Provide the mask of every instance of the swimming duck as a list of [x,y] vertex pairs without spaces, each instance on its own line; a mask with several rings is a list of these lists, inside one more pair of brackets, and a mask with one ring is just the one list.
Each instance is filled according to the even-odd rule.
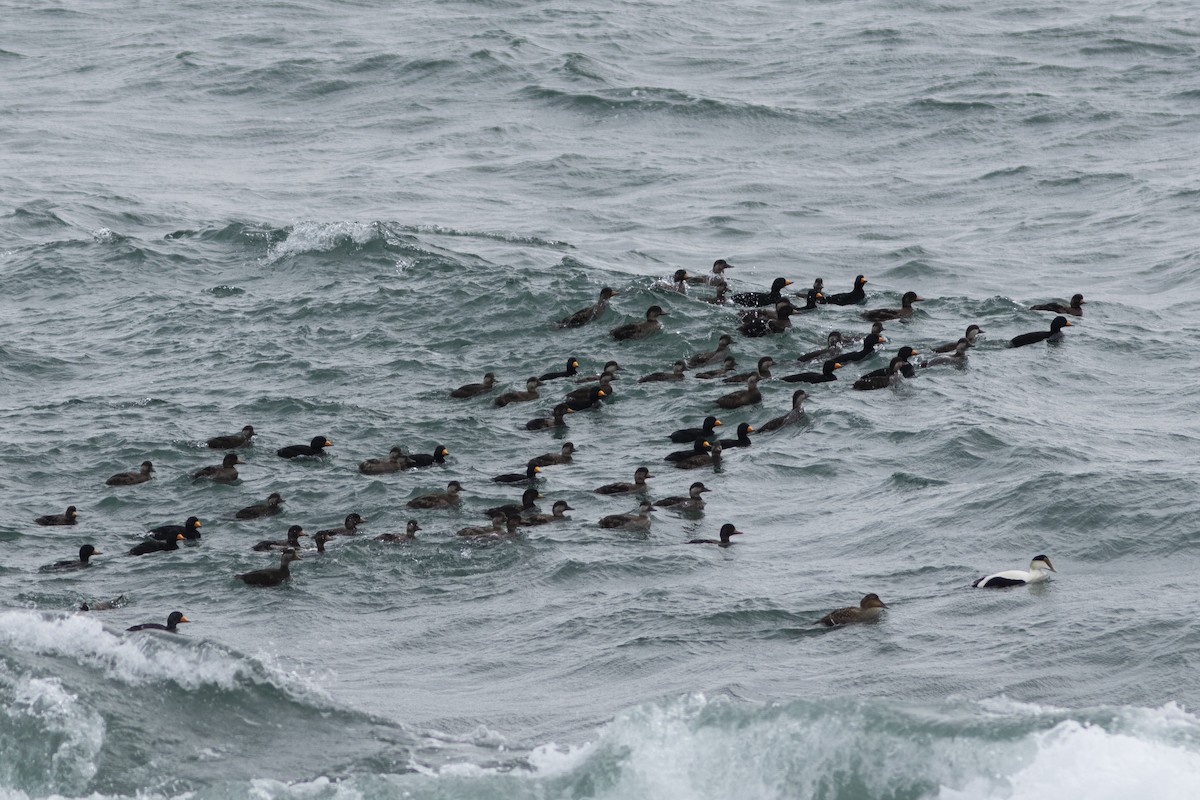
[[837,377],[833,372],[842,366],[842,363],[831,359],[825,362],[821,372],[808,371],[783,377],[781,381],[788,382],[799,382],[812,384],[836,381]]
[[706,506],[702,494],[711,491],[701,482],[693,482],[689,488],[689,496],[672,496],[655,501],[654,506],[673,508],[679,511],[701,511]]
[[[120,595],[115,598],[85,602],[80,605],[78,610],[82,612],[112,610],[122,607],[126,604],[126,599],[124,595]],[[93,555],[97,554],[94,551]]]
[[822,304],[824,300],[824,296],[818,289],[814,288],[809,290],[805,296],[806,300],[804,307],[794,308],[794,311],[805,312],[815,310],[818,306],[818,304]]
[[820,359],[823,360],[834,358],[841,353],[843,341],[845,341],[840,331],[834,330],[827,335],[827,343],[825,347],[820,349],[801,354],[796,360],[802,363]]
[[404,533],[387,533],[374,537],[378,541],[394,542],[401,541],[411,541],[417,538],[416,534],[421,528],[416,520],[408,520]]
[[324,533],[330,536],[354,536],[358,534],[356,528],[360,525],[367,524],[368,521],[360,516],[357,512],[352,512],[345,517],[343,527],[335,529],[327,529],[318,531],[318,534]]
[[858,275],[855,279],[852,291],[845,293],[838,293],[827,295],[825,299],[827,304],[843,306],[861,303],[865,298],[865,292],[864,288],[868,281],[863,275]]
[[1062,328],[1073,325],[1063,316],[1057,316],[1053,320],[1049,331],[1044,331],[1025,333],[1013,338],[1010,342],[1011,347],[1020,347],[1044,341],[1055,342],[1063,339]]
[[877,321],[872,324],[869,334],[865,334],[861,336],[850,335],[844,339],[844,344],[860,344],[865,341],[868,335],[874,335],[878,337],[878,343],[886,342],[887,338],[882,335],[884,331],[884,322]]
[[712,351],[708,351],[695,354],[686,359],[686,367],[693,368],[703,366],[719,361],[726,358],[728,348],[733,344],[733,338],[727,334],[722,334],[719,338],[716,348]]
[[720,444],[725,448],[747,447],[751,446],[751,441],[747,433],[753,432],[754,428],[748,423],[744,422],[738,425],[736,438],[726,438],[720,440]]
[[670,279],[660,279],[654,282],[650,288],[656,290],[663,290],[687,294],[688,274],[685,269],[677,269]]
[[722,383],[742,383],[747,381],[753,376],[757,375],[760,379],[769,379],[772,377],[771,368],[775,363],[772,357],[766,356],[759,359],[755,371],[738,374],[724,378]]
[[903,295],[901,308],[897,309],[888,308],[868,310],[861,315],[864,319],[871,321],[883,321],[905,319],[912,316],[913,312],[912,303],[925,300],[910,290]]
[[430,454],[413,454],[408,457],[408,467],[424,468],[444,464],[446,456],[450,454],[447,448],[439,444],[435,446],[434,451]]
[[560,453],[547,453],[536,457],[527,461],[527,466],[542,467],[546,466],[568,464],[572,462],[572,458],[576,448],[573,442],[567,441],[561,447]]
[[736,529],[735,525],[726,522],[721,528],[719,534],[720,539],[710,539],[702,538],[689,540],[687,544],[714,544],[723,547],[729,547],[734,543],[730,540],[733,535],[742,535],[745,533]]
[[174,538],[169,539],[166,541],[160,541],[156,539],[147,539],[136,545],[128,551],[130,555],[138,556],[156,552],[174,551],[178,549],[178,541],[183,540],[183,534],[179,534]]
[[506,473],[495,476],[491,479],[493,482],[511,484],[530,484],[537,479],[537,474],[541,471],[540,467],[534,464],[527,464],[526,470],[521,473]]
[[736,367],[736,360],[731,356],[725,358],[721,367],[716,369],[697,373],[694,373],[694,377],[698,379],[711,379],[721,377],[726,375]]
[[503,533],[506,523],[506,517],[501,515],[494,515],[491,519],[491,526],[473,526],[465,527],[457,531],[457,535],[466,537],[470,536],[499,535]]
[[600,518],[599,527],[609,529],[640,530],[649,530],[651,522],[649,515],[655,506],[648,501],[641,501],[638,513],[618,514],[610,515]]
[[648,469],[643,466],[635,470],[633,483],[623,482],[610,483],[599,487],[594,490],[595,493],[610,495],[643,492],[649,489],[645,481],[653,476]]
[[535,514],[520,520],[520,525],[531,526],[535,526],[557,522],[570,521],[569,517],[565,516],[565,511],[575,510],[568,505],[566,501],[560,500],[554,502],[552,509],[552,513],[548,515],[543,513]]
[[698,439],[711,439],[714,434],[714,428],[723,424],[717,417],[710,415],[704,419],[701,427],[686,428],[675,431],[669,437],[670,441],[677,443],[685,443],[695,441]]
[[238,478],[238,472],[235,465],[240,464],[245,464],[236,453],[231,453],[225,455],[221,464],[207,466],[192,474],[193,480],[210,479],[216,482],[227,483],[234,483]]
[[319,533],[313,537],[313,542],[315,546],[315,549],[318,554],[324,554],[326,551],[325,546],[333,537],[324,533]]
[[893,358],[883,373],[877,372],[858,378],[851,387],[856,390],[881,390],[903,381],[903,367],[907,363],[900,357]]
[[112,486],[120,486],[140,484],[149,480],[154,470],[152,463],[148,460],[142,463],[139,470],[135,472],[134,471],[115,474],[106,480],[106,484]]
[[693,456],[699,454],[707,453],[711,446],[710,442],[703,438],[696,438],[693,443],[693,448],[690,450],[685,450],[675,451],[664,456],[663,460],[669,462],[677,462]]
[[219,436],[208,439],[206,443],[207,447],[211,449],[235,449],[250,444],[255,434],[254,428],[249,425],[245,425],[238,434],[223,436]]
[[148,630],[159,630],[177,634],[177,625],[181,623],[189,623],[190,621],[179,611],[174,611],[168,616],[166,625],[155,623],[146,623],[132,626],[126,629],[126,632],[134,632]]
[[1008,570],[981,577],[972,583],[973,588],[1002,588],[1043,582],[1048,579],[1050,572],[1057,572],[1047,555],[1037,555],[1030,561],[1029,571],[1019,570]]
[[89,560],[91,556],[103,554],[97,550],[90,544],[86,544],[80,547],[78,555],[78,559],[57,561],[50,565],[47,569],[60,570],[81,569],[90,566]]
[[279,567],[256,570],[233,576],[248,585],[257,586],[277,586],[291,578],[289,567],[291,563],[302,558],[296,550],[288,547],[282,553]]
[[837,361],[843,365],[859,361],[873,354],[876,348],[883,340],[882,335],[877,333],[870,333],[863,338],[861,351],[844,352],[838,357]]
[[194,516],[189,516],[183,525],[164,525],[153,528],[148,531],[148,537],[161,541],[169,541],[174,539],[178,536],[182,536],[184,540],[195,541],[201,538],[200,528],[202,523],[200,519]]
[[[899,369],[905,378],[911,378],[915,376],[915,370],[908,360],[913,356],[920,352],[910,346],[904,346],[898,350],[896,358],[900,359],[901,363]],[[874,378],[888,374],[888,366],[862,374],[859,378]]]
[[804,413],[803,402],[808,396],[806,390],[800,389],[793,392],[792,407],[790,411],[765,423],[758,428],[758,433],[766,433],[775,431],[787,426],[799,423]]
[[567,359],[565,370],[548,372],[540,376],[538,380],[542,382],[563,378],[575,376],[577,374],[579,363],[574,357]]
[[521,505],[509,504],[493,507],[485,510],[484,515],[488,518],[499,516],[506,519],[511,516],[519,516],[526,512],[537,511],[536,500],[542,497],[537,488],[529,487],[522,494]]
[[841,608],[831,612],[820,619],[816,624],[830,627],[847,624],[870,622],[876,620],[887,606],[876,594],[872,593],[863,597],[858,607]]
[[716,470],[721,466],[721,460],[723,447],[720,442],[713,443],[709,452],[703,452],[695,453],[684,459],[675,462],[676,468],[683,469],[696,469],[711,466]]
[[961,339],[965,337],[969,343],[970,346],[974,346],[976,339],[978,335],[985,332],[978,325],[974,324],[968,326],[963,337],[953,342],[942,343],[931,348],[931,351],[935,353],[948,353],[956,350]]
[[284,501],[281,495],[277,492],[273,492],[268,497],[264,503],[252,505],[241,509],[235,513],[235,517],[239,519],[252,519],[276,515],[281,511],[280,507]]
[[408,507],[429,509],[436,508],[445,508],[453,505],[457,505],[460,501],[461,484],[457,481],[450,481],[445,492],[436,492],[420,496],[406,502]]
[[369,475],[393,473],[406,469],[409,465],[409,461],[401,446],[396,446],[391,449],[387,458],[376,458],[364,460],[358,467],[360,473]]
[[[300,525],[292,525],[287,532],[287,538],[284,540],[263,540],[252,546],[252,550],[260,552],[269,551],[276,548],[300,548],[299,537],[304,536],[308,536]],[[326,540],[333,535],[325,531],[320,532],[326,534]]]
[[463,385],[451,391],[450,398],[461,399],[474,397],[491,391],[496,386],[496,378],[494,372],[486,372],[481,383],[472,383]]
[[77,511],[76,506],[72,505],[67,507],[66,511],[62,514],[48,515],[41,516],[35,519],[35,523],[42,526],[61,526],[76,525]]
[[598,303],[579,310],[558,321],[557,326],[561,328],[569,328],[580,327],[600,317],[607,308],[609,299],[619,293],[609,287],[605,287],[600,291]]
[[554,407],[551,417],[542,417],[533,419],[528,421],[524,427],[528,430],[541,430],[565,426],[564,416],[568,413],[573,413],[573,410],[565,403],[560,403]]
[[952,354],[938,356],[920,362],[920,367],[925,368],[941,366],[964,367],[967,363],[967,357],[966,352],[971,346],[969,340],[965,337],[960,339],[956,349]]
[[736,305],[755,307],[760,306],[774,306],[782,299],[781,294],[782,290],[793,282],[783,277],[778,277],[772,284],[770,292],[747,292],[735,293],[731,298]]
[[780,303],[776,310],[776,318],[757,317],[748,320],[738,327],[738,331],[744,335],[753,338],[759,338],[764,336],[783,333],[792,327],[790,318],[795,309],[790,303]]
[[652,305],[646,312],[645,321],[625,324],[612,329],[609,334],[615,339],[619,341],[645,338],[661,330],[662,326],[658,319],[667,314],[659,305]]
[[617,379],[617,373],[621,370],[617,361],[609,360],[604,366],[601,372],[596,374],[577,378],[576,383],[579,384],[602,381],[607,378],[609,381]]
[[638,383],[659,382],[671,382],[684,380],[685,361],[677,360],[674,364],[671,372],[658,372],[648,374],[639,378]]
[[602,382],[598,386],[587,389],[581,397],[573,392],[568,394],[565,403],[571,411],[589,411],[596,410],[602,407],[601,399],[611,395],[611,388],[606,382]]
[[754,320],[773,319],[779,319],[782,309],[786,307],[791,307],[793,312],[796,309],[789,299],[781,299],[774,306],[768,307],[755,307],[738,310],[737,315],[740,323],[746,323]]
[[540,378],[535,377],[531,377],[527,379],[526,390],[522,391],[518,390],[505,393],[496,398],[492,404],[497,407],[504,407],[510,403],[525,402],[538,399],[539,395],[538,390],[541,384]]
[[719,259],[713,262],[711,274],[703,275],[689,275],[686,279],[687,283],[694,285],[698,284],[721,285],[727,283],[723,274],[726,269],[734,268],[723,259]]
[[1069,305],[1056,302],[1045,303],[1032,306],[1030,310],[1039,311],[1049,311],[1058,314],[1067,314],[1081,317],[1083,314],[1082,306],[1085,302],[1082,294],[1076,294],[1072,297]]
[[716,400],[716,404],[722,408],[729,409],[760,403],[762,399],[761,393],[758,388],[759,375],[753,375],[747,379],[747,389],[732,392],[722,396]]
[[312,438],[308,445],[292,445],[277,450],[277,456],[287,459],[299,457],[304,457],[325,456],[324,448],[332,446],[332,442],[325,436],[317,436]]

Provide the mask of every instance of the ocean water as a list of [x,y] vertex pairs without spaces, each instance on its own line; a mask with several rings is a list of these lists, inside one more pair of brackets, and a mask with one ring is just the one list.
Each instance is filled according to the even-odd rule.
[[[1200,210],[1200,14],[1186,2],[683,2],[143,3],[115,1],[0,4],[0,491],[0,798],[379,798],[1193,798],[1200,794],[1200,626],[1194,614],[1200,325],[1195,221]],[[888,324],[885,350],[811,390],[803,423],[727,453],[720,471],[681,472],[662,462],[672,429],[698,424],[731,385],[635,383],[737,328],[736,310],[654,288],[678,267],[701,274],[726,257],[734,290],[765,289],[776,276],[846,292],[858,273],[869,278],[867,304],[800,314],[787,334],[734,341],[739,371],[770,354],[784,375],[832,329],[864,333],[861,309],[896,305],[908,289],[925,297],[911,322]],[[500,408],[447,393],[494,370],[503,392],[574,357],[588,374],[615,358],[624,375],[598,412],[569,415],[567,430],[527,432],[524,421],[550,413],[566,382],[549,383],[539,400]],[[454,532],[522,491],[489,480],[571,440],[575,463],[544,469],[540,508],[567,499],[571,522],[529,529],[515,540],[463,541]],[[885,392],[852,392],[850,381],[900,348],[954,340],[970,322],[986,329],[964,370],[932,370]],[[368,533],[305,554],[280,589],[246,588],[232,575],[277,563],[249,546],[299,523],[312,534],[355,510]],[[649,465],[651,498],[683,493],[698,478],[712,490],[702,515],[655,510],[649,534],[601,530],[598,518],[637,506],[591,490]],[[259,433],[235,484],[193,483],[190,473],[221,458],[203,441],[251,423]],[[1081,293],[1088,305],[1060,343],[1007,350],[1007,339],[1050,323],[1028,305]],[[397,445],[427,453],[441,443],[452,453],[444,467],[370,477],[355,467]],[[970,581],[1043,553],[1059,570],[1045,585],[973,592]],[[150,526],[202,518],[202,541],[141,559],[123,555]],[[891,606],[878,624],[826,630],[812,623],[873,591]],[[784,413],[795,385],[770,380],[761,405],[722,413],[726,431]],[[657,303],[668,312],[660,335],[618,344],[606,333]],[[593,302],[603,285],[620,291],[601,321],[563,332],[552,321]],[[404,503],[456,479],[465,487],[460,509],[413,512]],[[274,450],[321,434],[334,441],[326,458],[284,462]],[[92,569],[60,574],[41,569],[90,542],[102,551]],[[232,514],[278,490],[286,500],[281,516],[243,522]],[[190,619],[179,635],[123,633],[179,609]],[[685,545],[728,521],[746,533],[729,549]],[[154,480],[128,488],[103,483],[150,458]],[[78,526],[40,528],[32,518],[78,506]],[[374,542],[415,516],[423,529],[414,543]],[[119,609],[81,614],[78,603],[120,596]]]

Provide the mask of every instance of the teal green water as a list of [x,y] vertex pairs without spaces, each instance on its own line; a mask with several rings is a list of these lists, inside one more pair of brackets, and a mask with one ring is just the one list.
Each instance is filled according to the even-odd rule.
[[[0,275],[0,417],[6,431],[0,477],[8,511],[0,521],[0,796],[133,797],[893,798],[1194,796],[1200,779],[1194,662],[1200,638],[1192,610],[1195,368],[1195,42],[1187,6],[776,4],[712,8],[631,2],[611,9],[544,3],[138,8],[115,2],[98,6],[14,7],[0,55]],[[720,471],[682,472],[662,462],[672,429],[698,424],[730,385],[635,383],[737,328],[736,310],[653,288],[678,267],[699,273],[726,257],[735,291],[766,288],[776,275],[845,292],[859,272],[869,277],[867,307],[895,306],[910,288],[925,297],[911,322],[889,324],[886,350],[811,391],[803,423],[728,452]],[[569,415],[566,431],[525,431],[558,401],[564,381],[505,409],[447,394],[493,370],[504,392],[572,357],[590,374],[615,358],[624,371],[600,411]],[[529,529],[517,540],[465,541],[453,534],[522,492],[489,481],[571,440],[575,463],[544,469],[540,507],[568,500],[571,522]],[[849,383],[906,343],[924,351],[976,322],[986,330],[964,370],[931,370],[892,390],[854,393]],[[368,533],[304,555],[284,588],[246,588],[232,575],[276,563],[249,546],[299,523],[311,534],[355,510]],[[600,529],[600,516],[634,510],[636,501],[591,492],[648,465],[652,498],[683,493],[698,478],[712,489],[703,515],[656,510],[648,535]],[[821,307],[782,335],[734,342],[739,370],[770,354],[783,376],[832,329],[866,332],[859,308]],[[1027,306],[1081,292],[1089,303],[1061,343],[1007,350],[1009,337],[1050,323]],[[193,482],[190,473],[221,458],[202,442],[251,423],[259,433],[233,486]],[[444,467],[368,477],[356,465],[397,445],[427,453],[441,443],[452,453]],[[201,517],[203,540],[172,553],[124,556],[148,527]],[[976,576],[1023,566],[1044,552],[1059,570],[1046,585],[995,592],[971,591]],[[880,624],[828,631],[812,623],[873,591],[891,606]],[[784,413],[795,385],[770,380],[759,406],[720,413],[728,432]],[[618,344],[606,333],[657,303],[668,311],[661,334]],[[552,322],[592,302],[606,284],[621,292],[597,324],[562,332]],[[404,503],[455,479],[465,487],[460,509],[414,512]],[[90,541],[103,551],[92,569],[61,575],[40,570]],[[273,453],[321,434],[334,441],[326,459],[286,462]],[[122,632],[178,609],[191,620],[177,637]],[[244,522],[232,514],[276,490],[287,499],[281,516]],[[103,480],[150,458],[158,472],[142,486],[106,487]],[[745,532],[733,549],[685,545],[728,522]],[[77,527],[38,528],[32,518],[78,506]],[[415,543],[374,542],[415,516],[423,529]],[[77,603],[121,595],[122,608],[78,615]]]

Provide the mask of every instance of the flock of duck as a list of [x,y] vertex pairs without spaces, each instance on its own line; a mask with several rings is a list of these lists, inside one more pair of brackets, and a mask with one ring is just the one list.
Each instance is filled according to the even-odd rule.
[[[912,290],[902,295],[900,307],[867,309],[856,317],[874,326],[857,337],[835,329],[828,334],[825,346],[791,359],[759,358],[753,370],[736,372],[733,335],[721,334],[714,350],[679,357],[668,370],[640,376],[638,383],[678,382],[692,379],[743,385],[712,399],[713,405],[726,410],[762,404],[760,382],[774,380],[813,385],[838,381],[837,371],[868,358],[885,344],[884,323],[908,321],[922,297]],[[651,288],[687,294],[692,286],[707,285],[715,292],[703,302],[738,307],[738,332],[753,339],[789,331],[793,316],[824,306],[856,307],[865,304],[867,279],[859,274],[848,292],[827,294],[820,278],[803,294],[789,294],[790,279],[778,277],[767,291],[731,292],[725,273],[733,266],[717,259],[710,274],[694,276],[681,269]],[[549,514],[537,507],[542,469],[570,465],[577,447],[568,440],[559,449],[530,459],[521,471],[494,476],[496,484],[525,487],[520,501],[485,509],[487,525],[462,527],[456,535],[469,538],[516,538],[524,527],[561,523],[572,508],[564,499],[555,501]],[[564,430],[570,414],[596,411],[613,397],[622,367],[611,360],[597,374],[579,375],[580,361],[571,356],[563,369],[528,378],[523,389],[498,393],[490,402],[497,407],[540,400],[543,388],[559,380],[571,385],[547,416],[536,416],[525,424],[527,430]],[[775,432],[802,422],[807,390],[794,390],[789,410],[757,426],[742,422],[733,437],[720,438],[715,430],[723,424],[716,415],[708,415],[701,425],[674,430],[669,441],[688,447],[666,454],[664,463],[679,470],[721,470],[724,451],[752,446],[751,436]],[[649,500],[651,469],[641,464],[634,469],[632,482],[614,482],[595,488],[596,495],[639,497],[638,511],[602,516],[599,527],[647,534],[655,508],[699,515],[706,505],[703,495],[711,490],[701,481],[692,482],[686,495]],[[912,362],[920,353],[910,345],[901,346],[885,367],[863,373],[851,384],[854,390],[869,391],[887,388],[918,377],[921,370],[967,366],[968,353],[984,330],[972,323],[958,340],[936,345],[927,358]],[[303,526],[291,525],[284,539],[259,541],[252,551],[281,553],[278,565],[231,576],[249,586],[272,587],[291,579],[290,565],[301,558]],[[240,449],[253,445],[257,432],[248,424],[237,433],[208,438],[207,448],[227,451],[220,464],[207,465],[191,474],[194,481],[237,482]],[[395,446],[386,457],[369,459],[357,466],[362,475],[379,475],[444,465],[449,449],[438,443],[430,453],[413,453]],[[200,539],[201,520],[190,516],[183,524],[155,527],[127,551],[130,556],[144,556],[177,550],[181,541]],[[1020,334],[1008,341],[1011,348],[1061,340],[1070,316],[1082,317],[1084,300],[1078,293],[1069,302],[1034,305],[1031,310],[1055,313],[1049,329]],[[1041,553],[1031,560],[1028,570],[1005,570],[981,577],[971,585],[980,588],[999,588],[1042,582],[1055,570],[1049,557]],[[831,611],[815,624],[834,626],[875,620],[887,606],[875,592],[864,596],[858,605]],[[612,327],[608,336],[617,341],[648,338],[660,332],[666,311],[656,303],[647,309],[642,320]],[[578,328],[601,321],[618,292],[605,286],[595,303],[557,320],[558,328]],[[415,497],[406,503],[410,509],[428,512],[460,506],[463,485],[451,479],[444,490]],[[323,434],[304,444],[286,445],[275,452],[279,459],[321,458],[333,443]],[[367,521],[355,512],[347,516],[342,527],[317,531],[312,539],[318,554],[336,537],[356,536]],[[499,386],[495,374],[489,371],[481,381],[453,389],[448,396],[459,401],[492,396]],[[274,492],[262,502],[235,511],[236,519],[269,518],[281,513],[284,499]],[[114,475],[105,482],[115,488],[150,482],[156,471],[148,459],[135,470]],[[77,559],[61,560],[42,568],[48,571],[85,569],[100,552],[89,542],[80,547]],[[741,532],[733,523],[724,523],[715,538],[694,538],[685,543],[729,547]],[[69,506],[64,513],[39,516],[34,522],[44,526],[75,526],[78,508]],[[379,534],[376,541],[411,542],[423,528],[412,518],[401,532]],[[165,624],[145,623],[127,629],[176,631],[178,625],[189,621],[180,610],[171,612]],[[771,370],[788,362],[798,364],[821,362],[821,369],[778,376]],[[123,597],[80,606],[84,611],[118,607]]]

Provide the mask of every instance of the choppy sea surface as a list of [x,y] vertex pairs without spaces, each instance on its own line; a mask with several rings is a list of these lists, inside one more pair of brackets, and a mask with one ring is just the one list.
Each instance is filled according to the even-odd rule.
[[[1200,12],[1185,2],[565,2],[9,2],[0,14],[0,797],[379,798],[1193,798],[1200,795],[1200,627],[1196,612],[1200,269]],[[770,354],[781,376],[833,329],[863,334],[862,308],[894,306],[909,289],[926,298],[878,354],[811,391],[802,423],[727,452],[720,471],[682,472],[663,462],[671,430],[697,424],[731,386],[703,380],[639,385],[635,378],[707,349],[737,326],[735,310],[654,287],[678,268],[702,274],[725,257],[733,290],[764,290],[776,276],[839,293],[866,274],[867,303],[803,313],[783,335],[734,338],[739,371]],[[623,376],[598,412],[570,414],[566,430],[526,431],[525,420],[549,413],[567,381],[549,383],[538,401],[493,408],[490,397],[452,401],[448,391],[494,370],[503,392],[571,358],[588,374],[617,359]],[[541,509],[566,499],[572,521],[526,529],[518,539],[463,540],[454,533],[522,492],[489,480],[571,440],[575,462],[543,470]],[[367,533],[304,554],[280,589],[245,587],[232,575],[278,561],[249,547],[298,523],[312,534],[353,512],[368,518]],[[855,393],[849,383],[906,343],[924,352],[976,323],[986,330],[964,369],[932,369],[893,389]],[[648,534],[600,529],[600,516],[634,510],[638,500],[591,491],[650,466],[650,497],[682,494],[698,478],[711,489],[703,514],[655,510]],[[203,441],[250,424],[259,432],[233,485],[193,482],[191,472],[221,459]],[[1061,343],[1008,350],[1010,337],[1050,324],[1029,305],[1079,293],[1088,303]],[[425,453],[442,443],[452,454],[443,467],[366,477],[356,465],[398,446]],[[983,592],[970,581],[1046,553],[1058,571],[1043,585]],[[125,556],[150,527],[201,517],[203,538],[166,554]],[[725,433],[784,413],[795,385],[764,380],[762,405],[721,412]],[[813,622],[873,591],[891,605],[878,624],[824,630]],[[668,312],[661,334],[618,344],[606,332],[658,303]],[[563,332],[552,321],[593,302],[604,285],[620,292],[598,323]],[[413,512],[404,503],[456,479],[465,487],[459,509]],[[283,461],[274,450],[322,435],[334,442],[325,459]],[[286,500],[279,517],[239,521],[232,513],[278,490]],[[745,532],[731,549],[684,544],[729,521]],[[123,632],[179,609],[190,619],[178,635]],[[88,542],[104,552],[87,571],[44,571]],[[142,486],[107,487],[104,479],[151,459],[157,475]],[[78,506],[76,527],[36,527],[34,517]],[[374,542],[415,516],[423,527],[416,542]],[[79,603],[122,596],[119,609],[78,614]]]

